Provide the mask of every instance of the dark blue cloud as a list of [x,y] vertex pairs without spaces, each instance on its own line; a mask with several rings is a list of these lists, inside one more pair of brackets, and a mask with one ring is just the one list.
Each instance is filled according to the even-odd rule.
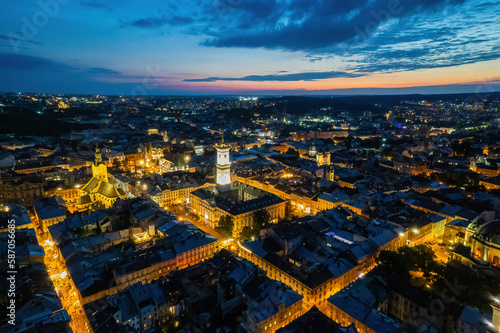
[[[308,1],[303,0],[287,1],[276,1],[270,1],[267,6],[256,6],[243,1],[240,6],[235,6],[230,15],[226,16],[227,23],[219,28],[216,33],[212,33],[212,37],[202,42],[203,46],[228,47],[239,47],[281,49],[293,51],[302,50],[315,50],[325,48],[335,44],[350,41],[359,38],[369,38],[382,23],[394,19],[409,17],[416,14],[429,13],[442,10],[450,6],[462,4],[465,0],[422,0],[418,1],[410,0],[330,0]],[[270,12],[270,8],[276,10]]]
[[121,72],[106,68],[90,68],[86,70],[87,73],[92,74],[96,74],[113,75],[122,75],[122,73]]
[[103,11],[111,13],[113,10],[107,3],[103,1],[94,0],[92,1],[82,1],[81,4],[84,7],[88,9],[100,10]]
[[23,43],[37,45],[43,45],[43,43],[36,41],[30,39],[22,38],[22,34],[14,34],[10,35],[0,35],[0,45],[5,45],[12,46],[13,44],[18,45],[19,43]]
[[[0,69],[13,69],[21,71],[30,72],[43,71],[55,73],[66,73],[70,75],[80,76],[90,79],[98,77],[102,78],[106,77],[111,78],[126,78],[130,80],[143,78],[143,76],[126,75],[121,72],[112,69],[99,67],[92,67],[88,68],[82,67],[77,67],[45,58],[41,57],[17,54],[4,53],[0,53]],[[148,77],[157,78],[157,77],[148,76]]]
[[[307,62],[335,62],[334,57],[342,57],[344,62],[350,62],[359,69],[345,71],[349,74],[379,70],[385,72],[450,66],[463,64],[494,59],[497,55],[489,44],[499,39],[496,12],[500,12],[500,2],[482,2],[478,0],[309,0],[226,0],[206,1],[188,0],[187,3],[162,8],[159,15],[123,22],[122,26],[151,29],[167,26],[183,25],[183,33],[205,37],[200,44],[206,47],[229,48],[259,48],[289,51],[305,51]],[[206,77],[200,81],[215,81],[223,79],[218,77]],[[481,35],[480,28],[489,29],[489,35]],[[453,15],[460,20],[442,22]],[[477,43],[477,52],[468,46]],[[255,80],[268,80],[264,75]],[[280,81],[288,78],[275,78]],[[337,67],[332,63],[332,69]]]
[[67,70],[71,68],[67,65],[50,60],[45,58],[25,55],[5,53],[0,53],[0,68],[31,69],[50,69],[59,71],[62,70]]
[[167,15],[159,17],[151,17],[134,20],[128,21],[122,21],[121,24],[122,27],[131,27],[146,28],[150,29],[160,27],[167,25],[176,26],[181,25],[185,25],[193,23],[193,18],[191,17],[175,15],[173,16],[165,16]]
[[325,72],[308,72],[300,73],[280,74],[258,75],[252,75],[241,77],[212,77],[197,79],[186,79],[183,81],[192,82],[204,82],[227,81],[279,81],[283,82],[298,81],[312,81],[325,79],[340,78],[351,78],[363,76],[363,74],[350,73],[337,71],[327,71]]
[[[136,94],[144,91],[136,87],[142,87],[143,80],[146,78],[149,84],[155,80],[159,81],[165,78],[150,76],[148,72],[143,75],[125,75],[118,71],[109,68],[93,67],[87,68],[83,67],[77,67],[41,57],[16,54],[0,53],[0,91],[20,91],[66,93],[97,93]],[[158,90],[150,89],[144,90],[149,93],[160,93],[162,87],[158,86]],[[110,84],[106,79],[114,79],[117,83]]]

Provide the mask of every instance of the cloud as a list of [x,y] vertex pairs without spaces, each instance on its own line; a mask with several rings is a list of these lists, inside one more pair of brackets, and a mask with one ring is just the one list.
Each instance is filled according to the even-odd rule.
[[113,9],[106,4],[105,2],[101,1],[93,0],[95,1],[82,1],[81,4],[84,7],[88,9],[100,10],[111,13],[112,11],[113,13]]
[[0,68],[8,69],[25,70],[34,72],[40,70],[51,72],[63,72],[83,76],[89,78],[101,78],[108,77],[115,78],[119,77],[126,78],[132,78],[132,76],[126,75],[118,71],[112,69],[99,67],[92,67],[88,68],[83,66],[79,67],[72,66],[61,62],[51,60],[46,58],[35,56],[16,54],[4,53],[0,53]]
[[173,15],[175,16],[168,16],[164,16],[156,17],[150,17],[128,21],[121,21],[121,27],[133,27],[151,29],[161,27],[166,25],[177,26],[181,25],[185,25],[193,23],[193,18],[185,16]]
[[[303,0],[205,1],[187,0],[175,6],[166,6],[158,11],[158,15],[122,22],[122,26],[153,30],[165,26],[183,26],[182,33],[199,36],[201,46],[219,48],[259,48],[304,54],[304,61],[325,64],[324,68],[337,70],[342,67],[345,76],[365,73],[400,71],[452,66],[490,60],[499,57],[495,44],[499,37],[495,32],[500,28],[497,17],[500,10],[500,1],[483,2],[476,0],[320,0],[313,1]],[[209,82],[226,80],[291,81],[312,80],[298,72],[296,76],[284,77],[259,75],[240,78],[224,78],[216,76],[190,80],[194,82]],[[337,66],[339,61],[353,66],[354,70],[345,70],[346,66]],[[322,79],[318,73],[312,79]]]
[[0,35],[0,43],[4,43],[6,44],[7,42],[12,43],[22,42],[30,44],[41,45],[43,45],[43,43],[28,39],[22,38],[22,34],[20,33],[19,32],[19,37],[17,37],[13,35],[10,36],[6,35]]
[[303,50],[310,51],[325,48],[339,43],[346,42],[359,38],[369,38],[381,24],[392,20],[410,17],[416,14],[429,13],[442,10],[448,7],[462,4],[466,0],[422,0],[418,1],[410,0],[329,0],[309,1],[301,0],[283,1],[267,1],[267,6],[260,6],[242,2],[240,6],[235,6],[225,18],[225,24],[220,26],[212,36],[201,43],[205,46],[224,47],[236,47],[278,49],[293,51]]
[[122,73],[121,72],[106,68],[90,68],[86,70],[87,73],[92,74],[96,74],[113,75],[122,75]]
[[259,75],[250,75],[242,77],[233,78],[223,77],[212,77],[197,79],[186,79],[183,81],[190,82],[204,82],[227,81],[279,81],[283,82],[298,81],[313,81],[325,79],[340,78],[351,78],[363,76],[363,74],[350,73],[338,71],[327,71],[325,72],[307,72],[299,73],[281,74]]
[[36,69],[50,69],[59,71],[60,70],[66,70],[71,68],[64,64],[53,61],[45,58],[25,55],[5,53],[0,53],[0,68],[4,68],[27,69],[31,70]]
[[0,91],[21,91],[71,93],[108,93],[113,92],[121,94],[158,93],[168,82],[169,77],[164,77],[159,69],[146,70],[143,74],[129,75],[110,68],[98,67],[86,67],[84,63],[75,62],[78,66],[71,65],[42,57],[16,54],[0,53]]

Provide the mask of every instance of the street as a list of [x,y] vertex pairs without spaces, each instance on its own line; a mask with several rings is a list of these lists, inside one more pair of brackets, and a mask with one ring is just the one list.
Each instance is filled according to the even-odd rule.
[[40,245],[44,247],[45,253],[44,261],[47,268],[48,273],[52,280],[56,291],[64,309],[67,311],[71,318],[70,325],[73,332],[93,332],[87,317],[78,296],[78,291],[75,287],[71,278],[65,268],[64,259],[60,257],[56,248],[56,245],[52,242],[43,234],[37,232],[37,238]]
[[186,221],[193,224],[201,230],[214,236],[217,240],[222,241],[226,239],[225,237],[224,237],[214,229],[211,228],[199,221],[195,221],[193,218],[189,219],[189,216],[185,214],[183,215],[180,214],[176,217],[178,217],[180,221]]

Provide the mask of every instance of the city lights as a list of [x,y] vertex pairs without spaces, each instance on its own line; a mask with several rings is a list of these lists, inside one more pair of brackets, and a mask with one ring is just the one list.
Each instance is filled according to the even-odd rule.
[[0,322],[0,332],[231,332],[262,333],[315,331],[320,332],[500,332],[500,103],[499,2],[473,0],[395,1],[367,0],[346,2],[302,0],[254,1],[46,1],[5,1],[0,16],[0,242],[4,292],[0,300],[7,318]]

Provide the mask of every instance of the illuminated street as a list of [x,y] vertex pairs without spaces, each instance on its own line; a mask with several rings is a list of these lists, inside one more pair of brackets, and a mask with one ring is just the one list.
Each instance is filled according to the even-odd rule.
[[79,1],[43,0],[39,1],[6,1],[0,14],[0,256],[1,333],[323,333],[404,333],[500,333],[500,0],[395,0],[331,1],[296,0],[120,1],[91,0]]
[[67,311],[71,318],[70,326],[74,332],[92,332],[92,329],[85,314],[83,307],[80,303],[77,290],[74,286],[73,282],[65,269],[65,265],[63,260],[58,254],[54,244],[44,235],[37,233],[38,243],[43,246],[45,251],[45,263],[47,267],[48,273],[52,280],[56,291],[63,306]]
[[194,219],[190,218],[188,217],[190,216],[184,215],[185,216],[178,215],[179,220],[182,221],[186,221],[194,225],[203,231],[210,234],[216,238],[217,238],[217,240],[221,241],[225,240],[225,237],[224,237],[218,232],[214,229],[208,227],[203,223]]

